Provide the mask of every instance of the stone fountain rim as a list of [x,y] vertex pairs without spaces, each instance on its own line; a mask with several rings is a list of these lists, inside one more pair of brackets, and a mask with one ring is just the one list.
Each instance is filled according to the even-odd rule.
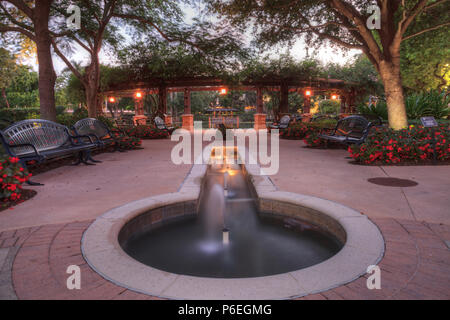
[[170,273],[147,266],[129,256],[121,247],[118,239],[121,229],[132,219],[150,210],[181,202],[199,200],[201,179],[207,171],[207,165],[194,165],[178,192],[155,196],[132,202],[110,210],[95,220],[84,233],[81,242],[82,253],[89,266],[106,279],[115,284],[136,292],[169,299],[290,299],[321,292],[340,286],[355,280],[366,273],[369,266],[375,265],[382,259],[385,249],[384,240],[377,226],[364,215],[350,208],[335,202],[315,197],[277,190],[268,176],[255,174],[256,167],[246,166],[246,171],[250,175],[259,199],[292,204],[316,210],[337,221],[345,231],[347,240],[343,247],[336,255],[314,266],[281,274],[261,277],[224,279],[189,276]]

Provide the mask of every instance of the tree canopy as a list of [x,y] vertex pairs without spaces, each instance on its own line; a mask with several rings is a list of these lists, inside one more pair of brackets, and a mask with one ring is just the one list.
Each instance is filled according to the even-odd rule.
[[[389,124],[396,129],[407,127],[407,121],[401,76],[400,55],[400,50],[403,40],[411,39],[431,31],[440,29],[450,25],[450,3],[445,0],[379,0],[375,1],[353,0],[310,0],[306,1],[270,0],[250,0],[246,1],[232,0],[228,1],[218,0],[207,0],[208,8],[225,20],[230,21],[238,28],[253,28],[253,32],[256,36],[256,44],[262,48],[267,48],[275,44],[284,43],[291,43],[301,35],[309,46],[318,46],[323,44],[336,45],[346,49],[359,49],[365,54],[378,72],[383,83],[389,112]],[[421,23],[421,18],[429,23]]]

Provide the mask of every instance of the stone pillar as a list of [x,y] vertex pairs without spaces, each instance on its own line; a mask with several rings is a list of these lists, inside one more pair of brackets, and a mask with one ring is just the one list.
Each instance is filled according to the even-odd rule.
[[264,110],[263,91],[261,87],[257,87],[257,101],[256,112],[254,116],[254,129],[257,130],[262,130],[267,129],[266,124],[266,115],[264,112]]
[[193,132],[194,127],[194,116],[191,112],[191,93],[189,89],[185,87],[184,92],[184,113],[182,116],[182,128],[189,131]]
[[144,105],[143,98],[136,98],[134,99],[135,115],[133,119],[135,125],[145,125],[146,123],[147,118],[144,114]]
[[262,113],[256,113],[254,116],[254,129],[257,130],[262,130],[267,129],[266,122],[266,114]]
[[194,115],[192,114],[184,114],[180,117],[182,117],[182,128],[192,132],[194,129]]
[[165,115],[165,124],[168,126],[172,126],[173,122],[173,118],[172,115]]

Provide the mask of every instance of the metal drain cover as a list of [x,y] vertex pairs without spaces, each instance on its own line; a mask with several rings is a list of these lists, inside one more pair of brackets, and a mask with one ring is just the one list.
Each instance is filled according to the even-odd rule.
[[412,187],[418,185],[418,183],[414,181],[405,179],[394,178],[390,177],[379,177],[375,178],[371,178],[367,180],[369,182],[375,184],[384,186],[397,187]]

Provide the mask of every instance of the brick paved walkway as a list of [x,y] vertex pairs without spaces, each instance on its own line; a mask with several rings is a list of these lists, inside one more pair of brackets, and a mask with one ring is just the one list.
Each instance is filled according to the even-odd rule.
[[[36,181],[45,183],[45,187],[35,187],[39,195],[11,210],[0,211],[0,299],[153,299],[153,297],[135,293],[110,283],[91,270],[82,257],[80,250],[80,240],[83,232],[92,221],[107,210],[144,197],[176,191],[191,166],[177,166],[168,161],[174,142],[158,140],[144,141],[144,149],[125,153],[106,153],[96,157],[104,162],[98,166],[80,167],[61,167],[37,176]],[[317,150],[301,148],[302,143],[297,141],[280,140],[280,171],[272,179],[281,190],[310,195],[336,201],[363,212],[379,226],[386,240],[386,254],[380,265],[382,270],[382,290],[370,291],[365,287],[366,278],[361,278],[344,286],[301,299],[450,299],[450,251],[444,241],[450,241],[450,183],[447,166],[393,167],[368,167],[349,164],[346,150]],[[385,176],[415,180],[419,185],[411,188],[394,188],[378,186],[366,181],[371,178]],[[69,291],[66,287],[66,269],[69,264],[78,264],[82,270],[82,290]]]
[[[18,250],[12,269],[12,286],[15,294],[20,299],[155,299],[155,297],[139,294],[116,285],[104,279],[90,268],[82,257],[80,243],[82,234],[92,221],[50,225],[2,232],[0,236],[0,245],[2,249]],[[450,299],[450,251],[442,240],[450,238],[450,226],[445,225],[421,223],[408,220],[398,220],[390,218],[379,218],[373,220],[380,228],[386,241],[386,254],[380,264],[382,280],[382,290],[368,290],[365,285],[366,278],[362,277],[346,285],[322,293],[300,298],[304,299]],[[80,266],[82,278],[82,290],[70,290],[66,289],[67,267],[73,264]],[[5,280],[7,273],[2,269]]]

